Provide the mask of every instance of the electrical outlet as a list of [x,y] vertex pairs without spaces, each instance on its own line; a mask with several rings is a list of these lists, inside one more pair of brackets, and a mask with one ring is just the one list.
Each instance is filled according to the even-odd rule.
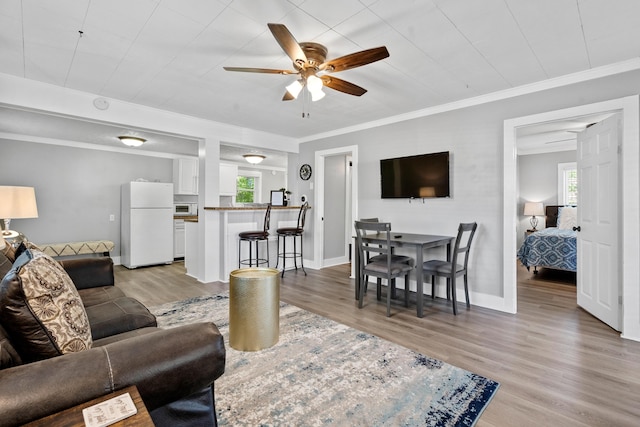
[[115,220],[115,216],[114,214],[110,214],[109,216],[109,220],[110,222],[114,222]]

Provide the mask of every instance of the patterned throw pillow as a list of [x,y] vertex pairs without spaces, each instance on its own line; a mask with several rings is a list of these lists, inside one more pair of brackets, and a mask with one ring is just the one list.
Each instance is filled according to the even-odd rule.
[[21,357],[27,362],[44,359],[68,353],[81,351],[90,348],[92,344],[91,331],[86,312],[78,293],[70,278],[60,264],[44,253],[35,249],[30,249],[23,252],[16,261],[12,269],[5,277],[0,286],[0,321],[11,337],[13,343]]
[[565,206],[560,208],[559,207],[558,222],[558,229],[572,230],[577,224],[577,207]]

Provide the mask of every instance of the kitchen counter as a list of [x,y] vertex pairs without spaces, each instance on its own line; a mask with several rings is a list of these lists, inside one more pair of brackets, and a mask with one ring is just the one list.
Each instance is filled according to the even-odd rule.
[[[188,275],[198,278],[205,275],[204,270],[214,265],[218,268],[212,280],[227,282],[230,272],[238,268],[238,233],[249,230],[259,230],[263,228],[264,217],[266,206],[238,206],[236,207],[204,207],[202,222],[195,218],[185,220],[186,238],[185,265]],[[270,266],[275,266],[277,261],[277,238],[275,230],[282,227],[296,227],[300,206],[279,206],[272,207],[268,257]],[[215,235],[216,252],[207,258],[208,264],[215,257],[212,264],[203,265],[204,259],[197,252],[199,239],[209,239]],[[207,220],[216,220],[216,226],[212,229],[206,229]],[[244,244],[241,258],[248,258],[248,247]]]
[[197,223],[197,219],[198,219],[197,215],[174,215],[173,218],[175,220],[195,220]]

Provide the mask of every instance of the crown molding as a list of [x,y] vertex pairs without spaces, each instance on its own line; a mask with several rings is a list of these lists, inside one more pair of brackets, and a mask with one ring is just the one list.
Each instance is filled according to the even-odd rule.
[[353,126],[343,128],[298,139],[299,143],[309,142],[392,124],[466,108],[534,93],[609,76],[640,69],[640,57],[587,70],[508,89],[427,108]]

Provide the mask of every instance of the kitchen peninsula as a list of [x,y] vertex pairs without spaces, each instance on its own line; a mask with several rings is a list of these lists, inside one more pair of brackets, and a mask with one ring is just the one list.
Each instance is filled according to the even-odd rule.
[[[266,206],[257,206],[215,207],[204,207],[204,211],[215,211],[219,216],[220,235],[221,243],[215,246],[220,247],[219,260],[221,267],[223,281],[228,281],[229,273],[238,268],[238,233],[251,230],[262,230]],[[275,230],[281,227],[293,227],[297,225],[297,218],[300,206],[273,206],[271,212],[269,247],[269,266],[275,267],[277,259],[277,238]],[[198,246],[198,221],[185,221],[186,241],[185,266],[189,275],[197,276],[193,273],[198,271],[197,256],[191,256]],[[247,250],[247,254],[242,254],[243,259],[248,257],[248,250],[245,245],[242,250]],[[267,248],[261,246],[261,252]]]

